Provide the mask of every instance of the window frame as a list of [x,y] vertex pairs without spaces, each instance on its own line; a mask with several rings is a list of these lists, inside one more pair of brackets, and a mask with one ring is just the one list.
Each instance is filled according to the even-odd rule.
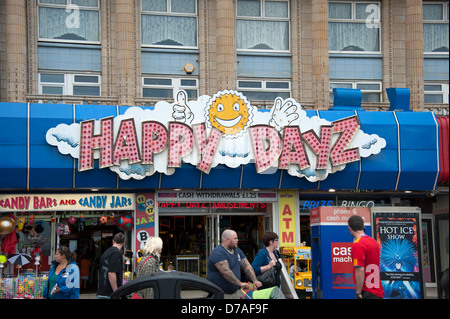
[[[94,7],[84,6],[79,6],[77,5],[80,11],[98,11],[98,27],[99,25],[98,34],[98,41],[90,41],[62,39],[42,38],[40,36],[40,15],[39,10],[41,7],[46,8],[50,8],[63,9],[68,10],[70,5],[74,5],[71,0],[65,0],[67,4],[52,4],[40,2],[43,0],[37,0],[37,7],[36,12],[37,20],[36,18],[37,24],[37,30],[38,42],[66,43],[83,44],[101,44],[101,40],[102,36],[101,31],[101,19],[100,4],[100,0],[96,0],[98,5]],[[67,14],[72,14],[66,11]]]
[[[290,80],[270,79],[263,79],[242,78],[237,80],[237,90],[241,92],[245,95],[245,92],[265,92],[278,93],[288,93],[290,98],[291,96],[292,98],[292,91],[291,93],[292,85]],[[267,88],[267,83],[286,83],[288,84],[288,88],[284,89],[285,88]],[[240,82],[257,82],[261,83],[261,87],[260,88],[252,87],[243,87]],[[259,101],[266,101],[264,100],[256,100]]]
[[[142,97],[149,99],[164,99],[164,97],[152,97],[144,95],[144,89],[159,89],[172,90],[172,97],[165,97],[168,99],[174,98],[176,93],[181,90],[190,91],[195,90],[197,97],[193,98],[191,97],[188,99],[198,99],[199,95],[199,79],[195,77],[167,77],[161,76],[145,75],[147,76],[142,76],[141,80],[142,88]],[[171,80],[171,85],[145,84],[145,79],[152,79]],[[195,80],[195,86],[189,86],[180,84],[184,80],[191,80],[189,81]]]
[[[70,96],[84,96],[101,97],[102,92],[101,89],[101,74],[85,73],[62,73],[41,71],[38,74],[38,86],[40,95],[47,95]],[[74,86],[81,87],[98,87],[99,91],[99,95],[74,95]],[[50,82],[42,81],[41,78],[42,74],[49,75],[64,75],[64,82]],[[47,94],[43,93],[43,87],[63,87],[63,94]],[[97,82],[80,82],[75,80],[76,76],[88,76],[97,77]]]
[[[428,2],[423,2],[423,5],[441,5],[443,8],[442,15],[442,19],[440,20],[426,20],[424,19],[422,20],[423,24],[449,24],[449,14],[450,10],[449,5],[450,7],[449,1],[429,1],[431,2],[426,1]],[[449,52],[439,52],[425,51],[425,47],[424,50],[424,54],[428,56],[439,55],[449,55]]]
[[358,85],[364,84],[368,84],[372,85],[375,84],[379,85],[379,89],[377,90],[362,90],[360,89],[362,95],[364,94],[368,94],[377,93],[379,96],[379,101],[373,102],[366,102],[362,100],[361,103],[382,103],[383,101],[383,94],[382,96],[383,85],[382,81],[350,81],[343,81],[339,80],[335,81],[330,79],[329,84],[329,90],[330,102],[333,103],[334,99],[333,97],[332,99],[333,94],[333,90],[331,87],[332,84],[347,84],[345,85],[351,84],[353,90],[354,89],[358,89]]
[[[165,0],[167,5],[167,11],[148,11],[143,9],[143,1],[141,0],[140,3],[140,18],[141,20],[139,24],[141,38],[140,39],[142,48],[166,48],[184,50],[197,50],[199,47],[199,28],[198,5],[198,1],[196,0],[194,1],[195,7],[195,13],[172,12],[171,0]],[[147,44],[142,41],[142,15],[166,16],[181,17],[188,17],[196,19],[196,46],[187,46],[167,45]]]
[[[376,19],[372,22],[378,25],[376,28],[378,29],[378,43],[379,51],[341,51],[333,50],[329,49],[329,53],[334,54],[360,54],[365,55],[382,54],[382,34],[381,27],[382,23],[381,8],[381,1],[372,1],[368,2],[360,1],[337,1],[328,1],[328,25],[331,21],[331,23],[366,23],[367,18],[363,19],[356,19],[356,10],[357,4],[376,4],[379,9],[378,11],[379,15],[378,19]],[[350,19],[346,19],[332,18],[329,17],[329,3],[338,3],[351,4],[351,15]]]
[[[235,8],[236,30],[236,48],[237,52],[251,52],[256,53],[254,52],[269,53],[291,53],[291,34],[292,36],[291,27],[291,9],[290,4],[291,6],[290,0],[259,0],[261,5],[260,16],[242,16],[238,15],[238,9],[237,0]],[[237,48],[237,20],[263,21],[284,22],[288,22],[288,29],[289,35],[288,40],[288,49],[284,50],[276,50],[254,49],[243,49]],[[282,18],[280,17],[265,17],[265,2],[287,2],[287,17]]]
[[[443,102],[437,104],[447,104],[449,103],[449,85],[450,84],[446,83],[428,82],[424,82],[424,96],[427,95],[437,95],[442,96],[442,98]],[[426,86],[430,86],[432,85],[437,86],[438,84],[441,88],[440,91],[427,91],[425,90]],[[423,102],[428,105],[436,104],[437,103],[433,102],[429,103],[430,102]]]

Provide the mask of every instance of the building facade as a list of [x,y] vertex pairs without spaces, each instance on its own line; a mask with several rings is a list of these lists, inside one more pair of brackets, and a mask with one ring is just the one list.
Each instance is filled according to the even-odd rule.
[[1,39],[1,101],[13,102],[61,101],[65,103],[89,103],[117,105],[146,105],[162,98],[172,98],[171,90],[186,89],[192,96],[211,95],[222,89],[238,89],[264,108],[275,96],[291,97],[300,102],[303,107],[314,109],[329,109],[333,99],[329,97],[334,87],[359,88],[363,93],[363,107],[372,110],[386,110],[388,105],[387,87],[408,87],[411,91],[411,106],[413,110],[433,110],[444,116],[448,111],[448,1],[267,1],[139,1],[30,1],[4,1],[0,4],[2,32]]
[[[435,287],[448,264],[448,145],[449,78],[449,1],[387,0],[378,1],[210,0],[1,0],[0,5],[0,145],[0,213],[43,220],[46,239],[52,248],[61,242],[83,252],[92,237],[101,253],[113,233],[125,228],[132,251],[136,254],[146,237],[155,234],[164,238],[168,253],[164,262],[177,264],[177,268],[195,266],[194,272],[204,274],[205,257],[217,242],[220,231],[228,226],[238,230],[247,254],[253,255],[265,230],[277,231],[285,244],[310,244],[309,210],[321,206],[413,206],[422,208],[423,275],[428,286]],[[319,117],[331,125],[355,116],[363,131],[387,140],[382,152],[352,163],[322,180],[296,179],[281,169],[269,174],[259,174],[257,160],[241,166],[223,162],[207,171],[183,162],[141,179],[125,178],[107,169],[97,159],[83,171],[77,158],[57,150],[45,135],[60,124],[68,126],[115,117],[121,128],[159,117],[157,102],[177,109],[177,92],[184,91],[188,101],[202,101],[202,96],[220,98],[226,90],[241,93],[259,119],[273,113],[276,99],[296,101],[308,118]],[[79,221],[71,233],[56,237],[56,222],[64,222],[70,215]],[[119,134],[110,139],[114,151],[131,146],[129,136]],[[134,226],[117,228],[117,216],[132,218]],[[150,118],[135,114],[134,105],[155,114]],[[389,88],[408,88],[406,98],[396,91],[388,97]],[[292,208],[292,219],[285,221],[285,206]],[[105,224],[96,222],[102,215],[108,218]],[[97,132],[83,139],[96,141]],[[31,247],[29,242],[22,242],[18,249]],[[129,124],[123,114],[135,120]],[[122,145],[112,144],[121,137]],[[311,141],[307,150],[315,148]]]

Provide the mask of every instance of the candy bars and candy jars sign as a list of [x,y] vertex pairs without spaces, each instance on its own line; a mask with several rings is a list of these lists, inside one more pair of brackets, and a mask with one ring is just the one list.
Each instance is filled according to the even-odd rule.
[[0,211],[65,211],[70,210],[79,211],[100,210],[98,209],[113,210],[134,210],[134,194],[98,194],[94,195],[90,194],[42,194],[24,195],[17,194],[13,195],[0,195]]
[[121,179],[135,179],[139,180],[158,172],[170,175],[184,163],[193,165],[202,172],[207,173],[219,164],[232,168],[251,163],[255,164],[257,173],[270,174],[281,168],[291,175],[314,182],[326,179],[328,175],[345,169],[346,164],[379,153],[386,145],[386,140],[375,134],[366,134],[361,129],[359,119],[357,115],[331,122],[317,116],[308,117],[301,105],[291,98],[286,99],[276,98],[272,110],[259,110],[249,102],[242,93],[231,90],[218,91],[214,96],[201,96],[196,100],[189,101],[185,91],[179,91],[176,95],[173,103],[158,101],[153,108],[144,109],[137,107],[130,107],[123,115],[89,120],[69,125],[61,124],[48,130],[45,138],[49,144],[57,147],[60,153],[69,155],[78,160],[78,171],[94,170],[94,161],[98,160],[100,169],[108,168],[117,173]]

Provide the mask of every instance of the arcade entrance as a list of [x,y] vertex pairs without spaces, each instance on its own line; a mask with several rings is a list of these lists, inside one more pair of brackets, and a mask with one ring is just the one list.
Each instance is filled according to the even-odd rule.
[[239,246],[251,263],[262,244],[261,240],[264,233],[272,229],[272,203],[159,203],[159,235],[163,241],[163,249],[161,261],[165,270],[170,266],[180,271],[189,272],[206,277],[206,262],[210,253],[220,242],[220,235],[226,229],[233,229],[239,237]]

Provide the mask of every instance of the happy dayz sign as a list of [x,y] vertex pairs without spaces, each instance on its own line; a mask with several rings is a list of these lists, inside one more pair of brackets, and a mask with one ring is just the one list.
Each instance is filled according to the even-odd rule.
[[157,172],[171,175],[183,163],[193,164],[201,171],[208,174],[211,169],[220,164],[233,168],[253,162],[258,173],[269,174],[279,169],[285,170],[291,175],[314,182],[326,179],[328,175],[344,169],[347,163],[358,161],[362,158],[379,153],[386,145],[386,141],[375,134],[370,135],[363,132],[357,115],[331,122],[317,116],[309,117],[297,102],[291,98],[286,99],[276,98],[273,107],[269,110],[259,110],[251,104],[242,93],[231,90],[222,90],[210,97],[205,95],[189,102],[185,91],[178,91],[172,104],[161,100],[152,108],[130,107],[123,115],[89,120],[69,125],[61,124],[48,130],[45,138],[49,144],[58,147],[59,152],[78,159],[78,171],[94,170],[94,161],[98,159],[100,169],[108,168],[115,172],[123,179],[142,179]]

